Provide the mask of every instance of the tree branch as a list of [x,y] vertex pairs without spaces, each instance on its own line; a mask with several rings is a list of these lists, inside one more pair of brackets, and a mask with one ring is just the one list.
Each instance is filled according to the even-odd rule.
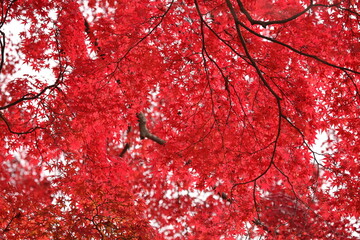
[[166,141],[149,132],[149,131],[146,126],[146,121],[147,123],[145,116],[142,112],[138,113],[137,115],[139,123],[140,137],[142,139],[147,138],[154,141],[155,142],[161,145],[163,145],[167,142]]
[[131,146],[130,140],[128,136],[131,131],[132,131],[132,127],[130,126],[128,126],[127,132],[128,142],[125,144],[123,149],[119,155],[121,157],[123,157],[130,148]]
[[44,88],[38,93],[28,93],[24,95],[20,98],[4,106],[0,106],[0,110],[3,110],[9,108],[22,102],[32,100],[37,99],[47,91],[47,90],[58,89],[58,86],[63,78],[64,71],[61,71],[59,75],[54,84],[49,85]]
[[121,157],[123,157],[130,147],[130,144],[128,143],[126,143],[123,149],[119,155]]
[[280,20],[268,21],[262,21],[253,19],[249,12],[246,9],[243,4],[240,0],[237,0],[237,4],[239,5],[240,10],[246,17],[252,25],[260,25],[265,28],[267,27],[265,26],[276,24],[283,24],[291,21],[294,20],[307,12],[311,9],[315,7],[338,7],[340,10],[339,3],[332,4],[328,5],[322,4],[314,4],[312,0],[311,0],[309,5],[303,10],[288,18]]
[[164,14],[160,16],[160,20],[148,33],[133,45],[126,51],[122,57],[120,57],[116,63],[116,68],[119,68],[119,65],[122,60],[126,58],[129,53],[149,36],[159,27],[170,10],[172,6],[175,1],[176,0],[172,0],[170,3],[169,7],[167,9],[164,13]]
[[239,0],[237,0],[237,2],[241,11],[245,15],[252,25],[258,24],[265,28],[266,26],[274,24],[282,24],[293,20],[297,18],[308,11],[313,5],[311,0],[311,4],[302,11],[286,19],[281,20],[269,21],[259,21],[252,18],[250,14],[245,8],[241,1]]
[[232,197],[234,188],[239,185],[244,185],[255,181],[265,175],[269,170],[274,163],[278,143],[281,133],[282,117],[282,113],[281,102],[282,98],[275,92],[266,80],[254,59],[252,57],[248,49],[244,38],[240,30],[239,25],[243,26],[244,24],[240,22],[240,21],[230,0],[226,0],[227,5],[234,20],[235,26],[240,42],[244,49],[246,56],[250,60],[251,64],[255,69],[260,79],[264,85],[275,98],[278,111],[278,126],[276,136],[273,142],[274,146],[270,161],[268,165],[264,171],[259,175],[253,179],[245,182],[240,182],[233,185],[231,191],[231,199]]
[[268,37],[257,32],[251,29],[241,22],[239,21],[236,23],[245,29],[249,32],[259,37],[267,40],[285,47],[289,49],[294,52],[299,54],[316,60],[326,65],[345,71],[351,72],[356,74],[360,74],[360,72],[346,67],[342,67],[329,62],[321,58],[311,54],[305,53],[287,44],[277,40],[274,38]]

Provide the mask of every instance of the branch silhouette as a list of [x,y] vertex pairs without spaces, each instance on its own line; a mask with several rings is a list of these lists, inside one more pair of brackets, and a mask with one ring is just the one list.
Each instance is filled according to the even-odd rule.
[[155,142],[161,145],[163,145],[167,142],[166,141],[149,132],[149,131],[146,126],[146,122],[147,122],[145,115],[141,112],[137,114],[138,119],[139,123],[140,137],[142,139],[147,138],[154,141]]

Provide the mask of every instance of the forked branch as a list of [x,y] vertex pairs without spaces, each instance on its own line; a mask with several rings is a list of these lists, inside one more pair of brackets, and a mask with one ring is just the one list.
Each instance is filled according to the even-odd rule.
[[146,120],[145,115],[141,112],[137,114],[138,119],[139,123],[140,137],[142,139],[147,138],[154,141],[155,142],[161,145],[163,145],[167,142],[166,141],[149,132],[149,131],[146,126]]

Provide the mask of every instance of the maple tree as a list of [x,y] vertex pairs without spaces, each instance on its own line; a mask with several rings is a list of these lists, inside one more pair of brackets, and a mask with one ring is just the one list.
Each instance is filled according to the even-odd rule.
[[[360,196],[359,192],[360,122],[360,63],[359,2],[352,0],[246,0],[175,0],[169,1],[149,0],[133,1],[111,0],[2,0],[1,4],[0,41],[1,54],[0,143],[0,236],[5,239],[256,239],[357,239],[359,232]],[[327,133],[321,150],[313,148],[319,133]]]

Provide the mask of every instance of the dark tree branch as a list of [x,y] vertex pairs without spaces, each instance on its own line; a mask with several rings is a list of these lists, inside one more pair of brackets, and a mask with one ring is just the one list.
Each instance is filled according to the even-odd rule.
[[[63,78],[64,71],[61,71],[59,75],[54,84],[50,85],[49,85],[41,90],[40,92],[36,94],[32,93],[28,93],[24,95],[20,98],[6,105],[2,106],[0,106],[0,111],[3,110],[7,109],[11,107],[26,101],[38,99],[48,90],[53,91],[53,89],[58,89],[61,93],[61,91],[58,87],[58,86]],[[2,119],[5,123],[10,133],[21,135],[31,133],[38,129],[44,129],[46,128],[38,126],[30,128],[26,131],[21,132],[17,132],[12,130],[11,125],[12,125],[6,117],[0,112],[0,119]]]
[[147,138],[154,141],[155,142],[161,145],[163,145],[167,142],[166,141],[149,132],[149,131],[146,126],[146,123],[147,121],[144,114],[141,112],[137,114],[138,119],[139,123],[140,137],[142,139]]
[[195,0],[195,5],[198,13],[200,17],[201,22],[213,33],[216,37],[217,38],[227,46],[231,51],[244,60],[250,64],[247,59],[247,57],[241,54],[230,45],[225,39],[221,38],[219,34],[212,28],[211,27],[203,18],[203,14],[201,13],[199,5],[197,0]]
[[291,21],[296,19],[310,10],[315,7],[325,7],[329,8],[332,7],[336,7],[342,10],[352,12],[350,13],[356,14],[358,14],[357,13],[348,9],[341,8],[338,3],[326,5],[324,4],[315,4],[314,5],[313,0],[311,0],[309,5],[303,10],[288,18],[279,20],[269,21],[262,21],[253,19],[249,12],[247,11],[242,2],[243,1],[237,0],[240,10],[246,17],[252,25],[260,25],[265,28],[269,25],[279,24],[283,24]]
[[218,196],[222,198],[223,200],[228,202],[231,203],[234,201],[224,192],[217,192]]
[[46,129],[45,127],[41,127],[39,126],[33,127],[25,131],[21,132],[19,132],[12,130],[11,125],[11,124],[5,116],[0,112],[0,119],[2,119],[5,123],[8,129],[8,131],[12,133],[13,134],[21,135],[31,133],[38,129]]
[[[10,1],[10,2],[6,8],[6,11],[4,12],[5,7],[3,6],[2,5],[1,17],[0,28],[2,28],[5,23],[7,17],[10,9],[11,9],[12,5],[18,0],[12,0],[14,1]],[[3,5],[3,1],[1,1],[2,3]]]
[[99,45],[98,40],[95,36],[92,30],[88,21],[84,18],[84,23],[85,29],[84,29],[87,35],[92,43],[96,49],[98,55],[103,58],[105,55],[101,53],[101,47]]
[[0,110],[3,110],[11,107],[25,101],[37,99],[38,98],[46,92],[47,90],[58,89],[58,86],[63,78],[64,71],[61,71],[57,79],[54,84],[49,85],[42,89],[39,93],[35,94],[31,93],[26,94],[22,97],[4,106],[0,106]]
[[255,181],[265,175],[269,170],[274,163],[278,143],[281,133],[282,117],[282,113],[281,102],[282,98],[275,92],[266,80],[263,75],[256,62],[251,55],[247,47],[246,42],[242,34],[239,26],[244,26],[240,21],[230,0],[226,0],[227,5],[234,20],[236,29],[240,42],[243,47],[247,57],[250,60],[251,64],[255,69],[260,79],[264,85],[275,98],[278,111],[278,123],[277,132],[275,138],[273,142],[274,146],[270,161],[268,165],[265,170],[256,177],[251,180],[244,182],[240,182],[233,185],[231,191],[231,198],[233,195],[233,191],[236,186],[241,185],[247,184]]
[[239,21],[237,21],[237,24],[244,28],[248,31],[256,36],[270,41],[274,43],[278,44],[287,48],[294,52],[307,57],[311,58],[320,62],[326,65],[345,71],[351,72],[356,74],[360,74],[360,72],[355,70],[344,67],[339,66],[329,62],[323,59],[318,57],[318,56],[306,53],[303,52],[287,44],[270,37],[265,36],[253,30],[248,27],[243,23]]
[[271,231],[265,224],[264,226],[264,222],[263,224],[260,219],[254,219],[252,222],[259,227],[261,227],[261,228],[269,233],[271,233]]
[[246,10],[244,6],[240,0],[237,0],[237,2],[241,11],[246,17],[250,22],[251,24],[256,25],[254,24],[260,25],[265,28],[266,26],[274,24],[283,24],[287,22],[291,21],[297,18],[305,13],[309,10],[314,6],[311,1],[310,5],[307,7],[302,11],[288,18],[280,20],[270,21],[261,21],[255,20],[251,17],[250,13]]
[[[341,7],[341,6],[336,7],[339,8],[341,10],[346,11],[357,16],[358,17],[360,17],[360,13],[358,13],[355,11],[351,9]],[[318,5],[320,5],[319,3]]]
[[[206,48],[205,40],[205,36],[204,32],[203,25],[207,25],[202,16],[197,0],[195,0],[195,3],[198,14],[200,18],[201,26],[201,30],[203,50],[209,59],[216,67],[219,71],[224,80],[224,82],[225,88],[228,94],[229,97],[230,95],[229,82],[228,77],[227,77],[222,69],[215,60],[211,57]],[[217,33],[213,31],[216,37],[217,36],[219,40],[223,40],[216,34]],[[212,30],[210,27],[208,28],[211,30]],[[226,42],[223,43],[227,44]],[[230,97],[229,99],[231,99]]]
[[128,150],[129,150],[130,146],[130,144],[128,143],[126,143],[122,151],[119,155],[121,157],[123,157]]
[[122,60],[127,57],[128,54],[136,47],[148,37],[159,27],[170,10],[175,0],[172,0],[169,7],[167,9],[164,13],[165,14],[161,15],[160,20],[148,33],[133,45],[126,51],[122,57],[120,57],[116,63],[116,68],[119,68],[119,65]]
[[254,205],[258,219],[261,223],[260,213],[260,211],[256,198],[256,193],[257,183],[258,182],[254,181],[253,192],[253,197]]
[[[122,151],[119,155],[121,157],[123,157],[128,150],[130,149],[131,145],[129,142],[127,142],[124,147]],[[129,132],[132,131],[132,127],[130,125],[127,130],[127,134],[131,133]]]
[[257,64],[250,54],[246,45],[245,39],[244,38],[239,27],[239,25],[241,26],[243,25],[238,18],[234,8],[230,1],[231,0],[226,0],[228,7],[234,20],[236,29],[240,42],[243,47],[247,57],[250,60],[251,64],[255,69],[260,79],[268,90],[269,90],[276,99],[277,101],[282,99],[271,87],[264,77],[262,73]]
[[21,216],[21,212],[19,212],[14,216],[13,216],[7,224],[5,228],[3,229],[3,233],[10,231],[10,226],[14,220],[20,218]]
[[[1,72],[4,64],[5,58],[5,34],[4,32],[0,30],[1,39],[0,42],[1,60],[0,63],[0,74]],[[4,6],[2,6],[1,18],[0,25],[0,29],[4,26],[6,19],[8,15],[9,11],[14,3],[17,1],[15,0],[11,1],[7,7],[5,13],[4,10]]]
[[24,101],[33,100],[38,98],[43,94],[47,91],[46,90],[54,88],[58,85],[57,84],[54,84],[50,85],[41,90],[39,93],[35,94],[27,94],[17,100],[6,105],[0,107],[0,110],[3,110],[11,107],[20,103]]
[[1,59],[0,64],[0,74],[2,70],[4,65],[5,57],[5,34],[4,32],[0,30],[1,39],[0,42]]

